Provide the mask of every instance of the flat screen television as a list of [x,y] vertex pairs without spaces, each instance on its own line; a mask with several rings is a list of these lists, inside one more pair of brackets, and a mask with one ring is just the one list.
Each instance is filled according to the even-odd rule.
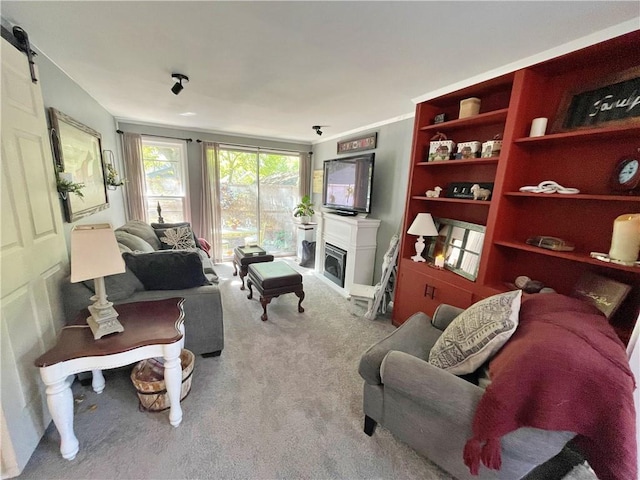
[[359,213],[370,213],[375,153],[370,153],[324,161],[323,206],[339,214],[350,215],[355,215]]

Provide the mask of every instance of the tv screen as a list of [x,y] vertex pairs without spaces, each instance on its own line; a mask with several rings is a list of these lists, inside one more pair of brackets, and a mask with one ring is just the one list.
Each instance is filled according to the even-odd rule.
[[323,206],[335,210],[339,213],[355,214],[360,213],[370,213],[374,162],[374,153],[366,154],[324,161]]

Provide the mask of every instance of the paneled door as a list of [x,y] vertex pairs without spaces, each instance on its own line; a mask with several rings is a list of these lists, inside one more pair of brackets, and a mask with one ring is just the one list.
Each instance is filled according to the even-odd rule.
[[26,56],[2,38],[1,51],[1,112],[2,134],[0,245],[0,311],[1,392],[0,413],[2,478],[8,478],[20,474],[51,420],[46,404],[43,385],[33,361],[54,344],[57,332],[63,323],[61,302],[58,285],[68,269],[67,253],[64,239],[61,210],[56,191],[54,167],[48,135],[45,110],[39,84],[32,83]]

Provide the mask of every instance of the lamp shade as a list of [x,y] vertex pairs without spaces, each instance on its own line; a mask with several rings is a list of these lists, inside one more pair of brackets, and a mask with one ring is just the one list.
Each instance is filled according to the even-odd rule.
[[427,213],[419,213],[414,220],[407,232],[408,234],[420,236],[437,236],[438,232],[433,221],[431,214]]
[[71,233],[71,282],[74,283],[125,272],[125,265],[113,230],[110,224],[79,225],[75,226]]

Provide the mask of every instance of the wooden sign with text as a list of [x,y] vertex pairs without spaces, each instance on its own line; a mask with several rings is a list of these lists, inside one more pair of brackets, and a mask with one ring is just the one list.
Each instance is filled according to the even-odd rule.
[[372,149],[376,149],[377,139],[377,132],[366,136],[343,141],[337,143],[337,153],[342,153],[359,151]]

